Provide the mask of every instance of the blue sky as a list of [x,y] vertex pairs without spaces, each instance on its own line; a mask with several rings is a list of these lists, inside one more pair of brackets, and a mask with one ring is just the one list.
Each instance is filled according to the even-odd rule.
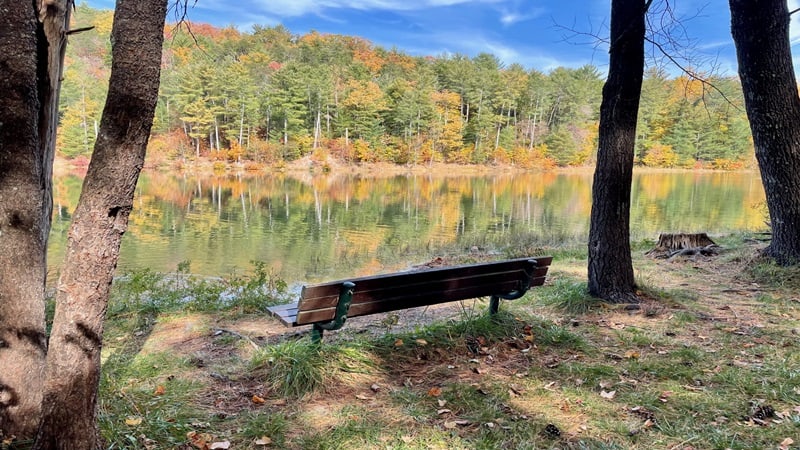
[[[231,25],[246,32],[255,24],[270,26],[282,24],[295,34],[302,34],[312,31],[360,36],[386,48],[397,48],[408,53],[421,56],[459,53],[473,56],[482,52],[493,53],[505,64],[518,63],[529,69],[536,69],[546,72],[558,66],[571,67],[592,64],[604,71],[608,58],[606,46],[589,35],[607,36],[610,0],[236,0],[198,0],[189,11],[189,20],[221,26]],[[735,52],[729,29],[730,20],[727,0],[670,0],[674,16],[680,19],[683,27],[673,31],[673,35],[693,49],[695,59],[684,63],[707,69],[714,65],[721,73],[732,75],[736,73]],[[113,0],[89,0],[88,5],[97,8],[113,8]],[[654,7],[665,4],[663,0],[655,0]],[[790,0],[790,6],[798,4],[800,0]]]

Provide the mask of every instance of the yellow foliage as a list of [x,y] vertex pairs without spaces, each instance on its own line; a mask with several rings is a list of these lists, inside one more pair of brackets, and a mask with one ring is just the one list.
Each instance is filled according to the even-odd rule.
[[375,82],[369,81],[365,82],[357,80],[349,80],[346,86],[348,93],[342,103],[343,106],[356,109],[366,109],[381,110],[386,109],[386,104],[383,97],[383,94],[380,88]]
[[548,149],[546,144],[541,144],[529,149],[525,147],[516,147],[513,152],[512,157],[512,162],[519,167],[527,169],[534,169],[549,170],[555,168],[557,164],[555,160],[547,156]]
[[106,36],[110,35],[113,23],[113,11],[109,10],[99,11],[95,17],[92,24],[95,28],[96,33],[101,36]]
[[472,158],[474,150],[474,145],[466,145],[468,146],[463,146],[460,150],[450,153],[447,158],[446,162],[458,164],[468,164],[472,162]]
[[374,162],[375,157],[374,153],[370,151],[370,147],[369,142],[362,139],[358,139],[353,142],[353,152],[355,157],[357,161],[366,162]]
[[671,146],[657,143],[650,146],[646,151],[646,153],[641,162],[646,166],[653,167],[667,167],[665,168],[675,167],[678,163],[679,157],[673,150]]

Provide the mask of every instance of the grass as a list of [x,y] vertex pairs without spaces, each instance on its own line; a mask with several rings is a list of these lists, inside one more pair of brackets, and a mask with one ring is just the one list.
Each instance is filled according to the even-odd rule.
[[[262,314],[264,306],[285,301],[285,286],[264,266],[224,279],[194,279],[185,265],[173,274],[132,273],[116,282],[106,332],[98,419],[109,448],[187,448],[228,441],[236,449],[290,448],[439,449],[728,449],[777,448],[800,429],[800,355],[797,351],[798,309],[794,270],[763,262],[742,238],[726,238],[721,256],[685,261],[652,260],[643,256],[645,244],[635,246],[634,259],[641,294],[647,299],[637,311],[603,304],[587,295],[582,273],[586,268],[585,249],[548,248],[548,242],[532,242],[538,253],[557,254],[547,285],[516,301],[504,302],[497,317],[485,315],[485,301],[463,303],[449,316],[407,326],[356,325],[349,323],[343,333],[329,333],[320,347],[311,346],[306,332],[294,336]],[[753,414],[766,405],[777,413],[760,423]]]

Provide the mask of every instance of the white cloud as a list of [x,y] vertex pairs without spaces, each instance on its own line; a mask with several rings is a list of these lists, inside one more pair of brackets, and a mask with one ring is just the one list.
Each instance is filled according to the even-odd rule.
[[507,0],[255,0],[251,3],[260,10],[286,17],[294,17],[309,14],[319,14],[328,9],[338,9],[343,8],[361,10],[383,10],[406,11],[421,10],[433,7],[457,5],[467,3],[483,3],[488,4],[501,3]]
[[521,13],[517,10],[510,10],[503,8],[501,10],[500,22],[505,26],[510,26],[520,22],[524,22],[530,20],[540,17],[545,10],[541,8],[534,8],[525,13]]

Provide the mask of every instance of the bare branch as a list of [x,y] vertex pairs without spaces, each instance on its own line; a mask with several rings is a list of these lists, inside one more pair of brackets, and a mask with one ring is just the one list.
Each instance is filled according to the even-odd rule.
[[94,26],[90,26],[86,27],[78,28],[68,30],[65,34],[70,35],[80,33],[82,32],[89,31],[95,28]]
[[[168,16],[171,11],[175,19],[175,24],[172,31],[173,39],[176,34],[175,32],[184,27],[188,33],[192,38],[196,46],[199,47],[199,43],[191,28],[191,23],[188,19],[189,0],[176,0],[169,8],[168,12]],[[194,0],[191,6],[192,8],[197,5],[198,0]]]

